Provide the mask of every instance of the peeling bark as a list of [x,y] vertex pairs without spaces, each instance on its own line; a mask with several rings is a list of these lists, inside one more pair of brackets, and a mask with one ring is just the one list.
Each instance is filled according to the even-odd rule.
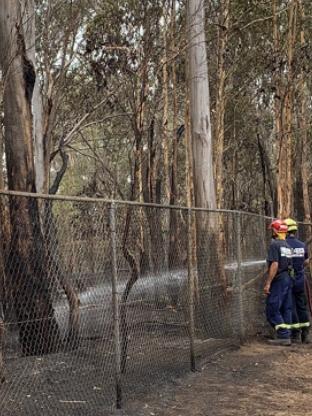
[[[195,200],[196,206],[211,209],[216,209],[216,198],[212,160],[212,138],[210,114],[210,102],[206,43],[204,25],[205,18],[203,0],[188,0],[188,27],[189,49],[189,71],[190,93],[190,102],[191,114],[190,112],[193,155],[194,178]],[[213,222],[209,225],[213,227]]]
[[[193,175],[195,206],[212,210],[216,210],[217,206],[212,158],[212,134],[210,114],[210,103],[208,69],[204,21],[205,23],[204,0],[188,0],[188,26],[189,49],[188,72],[190,95],[190,113],[193,166]],[[219,214],[214,212],[204,212],[196,211],[196,245],[199,291],[200,295],[199,302],[199,315],[201,322],[208,335],[210,323],[206,321],[204,314],[200,313],[201,309],[209,310],[211,306],[210,296],[218,296],[222,301],[226,293],[226,278],[223,263],[224,248]],[[216,276],[220,283],[215,293],[206,290],[210,282],[215,282]]]

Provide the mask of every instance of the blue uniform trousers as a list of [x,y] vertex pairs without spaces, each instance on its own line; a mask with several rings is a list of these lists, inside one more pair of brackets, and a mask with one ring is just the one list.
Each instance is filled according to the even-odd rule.
[[274,327],[277,333],[277,338],[290,338],[290,330],[292,322],[292,290],[293,282],[291,277],[287,273],[283,273],[282,275],[274,279],[271,284],[270,293],[267,298],[266,305],[266,314],[268,322]]
[[297,275],[293,285],[292,293],[293,295],[293,301],[292,324],[292,335],[295,336],[303,328],[310,327],[309,317],[307,309],[307,304],[305,291],[304,280],[304,273]]

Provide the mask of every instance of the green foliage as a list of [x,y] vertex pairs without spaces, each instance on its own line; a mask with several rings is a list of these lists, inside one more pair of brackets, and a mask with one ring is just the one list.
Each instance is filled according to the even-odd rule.
[[[46,0],[37,2],[37,31],[42,35],[37,37],[38,62],[44,91],[49,77],[53,78],[52,88],[61,88],[53,134],[54,149],[58,148],[60,142],[86,114],[91,113],[66,146],[66,150],[70,155],[70,163],[59,192],[110,197],[128,198],[134,174],[134,162],[139,157],[135,145],[139,134],[144,176],[152,158],[157,167],[153,185],[154,191],[159,177],[162,190],[164,179],[163,165],[164,103],[163,64],[167,58],[169,79],[169,113],[166,127],[171,149],[174,136],[173,126],[183,126],[187,97],[185,22],[185,1],[176,1],[175,32],[172,36],[172,0],[141,1],[131,0],[52,2]],[[273,53],[272,3],[259,0],[232,0],[230,4],[230,17],[228,30],[228,41],[225,53],[226,85],[225,89],[226,97],[224,170],[225,208],[242,208],[259,212],[263,210],[265,199],[271,197],[263,194],[262,159],[259,138],[264,142],[266,155],[271,162],[270,175],[276,175],[276,149],[273,128],[273,105],[275,94],[273,78],[275,71],[287,72],[286,52],[287,44],[287,1],[277,2],[281,44],[280,57]],[[218,36],[223,28],[220,20],[221,0],[207,1],[207,42],[213,122],[215,122],[215,107],[218,84]],[[311,46],[309,42],[312,30],[307,17],[303,22],[298,15],[298,20],[293,68],[297,76],[304,68],[307,84],[311,89]],[[179,142],[178,156],[178,201],[185,204],[185,150],[182,136]],[[65,57],[69,63],[63,76],[60,65],[66,38],[68,42]],[[60,166],[58,156],[52,163],[52,180]],[[305,29],[306,45],[300,45],[300,28]],[[176,94],[178,106],[175,121],[173,111],[174,93]],[[312,5],[305,1],[306,16],[311,16]],[[178,84],[173,92],[173,70]],[[93,110],[103,100],[103,105]],[[165,50],[165,36],[167,40],[167,50]]]

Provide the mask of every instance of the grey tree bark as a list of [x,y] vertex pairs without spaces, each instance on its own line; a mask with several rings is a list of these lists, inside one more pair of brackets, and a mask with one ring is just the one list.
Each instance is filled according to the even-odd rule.
[[[45,193],[46,177],[43,136],[43,106],[40,85],[40,81],[38,76],[36,76],[32,97],[33,134],[34,146],[34,159],[35,167],[36,189],[38,193]],[[22,20],[25,36],[25,44],[28,58],[34,69],[36,66],[36,49],[35,45],[36,35],[35,12],[35,7],[34,0],[27,0],[27,2],[21,2],[21,12]]]
[[[210,99],[205,29],[205,21],[204,0],[188,0],[188,25],[187,23],[189,45],[188,54],[188,73],[190,97],[191,138],[193,158],[193,174],[195,206],[212,210],[217,208],[213,163],[212,129],[210,111]],[[226,293],[226,282],[223,264],[223,248],[218,213],[196,212],[196,243],[199,299],[197,307],[198,319],[208,336],[211,335],[211,328],[215,334],[219,330],[218,326],[212,329],[213,325],[206,319],[207,315],[201,313],[202,309],[213,312],[214,307],[211,299],[222,298]]]
[[208,71],[206,44],[204,23],[205,21],[204,0],[188,0],[188,23],[189,57],[188,61],[189,67],[190,101],[190,107],[191,129],[194,172],[194,180],[195,200],[196,206],[211,209],[216,209],[216,197],[212,159],[212,133],[210,111],[210,101]]

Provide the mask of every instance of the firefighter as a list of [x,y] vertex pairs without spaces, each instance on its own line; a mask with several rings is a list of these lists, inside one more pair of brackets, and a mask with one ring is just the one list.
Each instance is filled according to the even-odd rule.
[[286,239],[288,228],[281,220],[274,220],[269,227],[272,231],[272,241],[269,248],[267,260],[268,264],[268,275],[264,287],[264,292],[267,297],[266,302],[266,313],[267,319],[270,324],[276,331],[276,338],[268,342],[274,345],[291,345],[291,331],[290,331],[292,320],[292,279],[290,275],[292,266],[292,254],[290,246],[287,244]]
[[292,333],[291,337],[293,342],[300,343],[309,343],[309,332],[310,324],[305,291],[305,284],[304,269],[309,263],[307,247],[303,242],[296,238],[296,234],[298,230],[297,222],[289,217],[288,219],[284,220],[288,227],[288,231],[287,242],[292,249],[292,254],[293,266],[295,274],[295,278],[292,291],[293,297],[292,329]]

